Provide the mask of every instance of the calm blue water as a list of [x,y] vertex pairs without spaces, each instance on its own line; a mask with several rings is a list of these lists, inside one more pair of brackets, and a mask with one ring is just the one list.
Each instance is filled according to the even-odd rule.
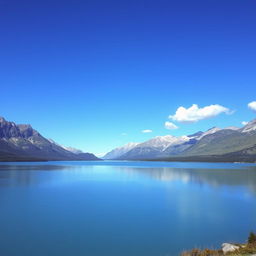
[[184,249],[189,249],[196,246],[205,247],[219,247],[222,242],[232,241],[244,242],[250,230],[256,231],[256,165],[248,164],[175,163],[174,163],[152,162],[50,162],[46,163],[0,163],[0,256],[176,256]]

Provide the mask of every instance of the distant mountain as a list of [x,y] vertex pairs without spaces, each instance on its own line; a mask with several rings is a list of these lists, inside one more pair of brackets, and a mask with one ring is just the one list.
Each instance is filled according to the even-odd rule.
[[256,120],[253,120],[246,125],[240,129],[228,129],[228,128],[216,131],[215,133],[209,134],[198,141],[193,147],[186,151],[183,155],[189,156],[196,155],[219,155],[228,154],[236,152],[250,152],[250,148],[254,147],[256,144]]
[[48,139],[50,142],[58,146],[59,146],[64,149],[75,154],[85,153],[83,151],[72,147],[67,147],[59,144],[53,140],[52,139]]
[[62,146],[64,149],[75,154],[79,154],[83,153],[83,151],[72,147],[68,147]]
[[240,130],[241,132],[246,133],[250,132],[251,133],[256,132],[256,119],[251,121]]
[[163,160],[188,161],[234,161],[256,161],[256,119],[241,128],[233,127],[229,127],[222,129],[214,127],[204,132],[200,131],[191,135],[179,137],[175,137],[170,135],[164,136],[159,136],[145,142],[137,145],[122,155],[118,157],[118,159],[133,160],[137,159],[144,160],[154,160],[159,159]]
[[126,153],[138,145],[140,143],[136,143],[132,142],[130,143],[129,143],[121,147],[116,148],[109,152],[105,155],[104,154],[103,159],[107,159],[105,160],[112,159],[118,159],[118,158]]
[[159,157],[163,156],[163,152],[171,146],[176,146],[184,143],[190,140],[191,139],[185,136],[179,137],[168,135],[165,136],[158,136],[143,143],[141,143],[137,145],[132,149],[126,153],[119,157],[119,159],[147,159]]
[[[169,135],[163,136],[158,136],[154,138],[142,143],[138,143],[132,146],[132,148],[123,147],[117,148],[106,154],[109,157],[106,159],[123,159],[127,160],[138,159],[147,159],[167,157],[170,155],[177,155],[191,147],[199,140],[206,135],[214,133],[221,129],[214,127],[205,132],[198,132],[194,134],[186,136],[177,137]],[[111,152],[115,152],[117,151],[120,153],[116,155],[110,154]],[[118,149],[122,149],[125,148],[126,153],[121,151]]]
[[15,124],[14,122],[10,122],[6,121],[3,117],[0,117],[0,161],[31,161],[35,160],[36,161],[40,160],[44,161],[49,160],[97,160],[98,158],[92,154],[88,153],[77,152],[75,153],[71,151],[66,149],[54,142],[45,138],[37,131],[32,128],[31,125],[25,124]]

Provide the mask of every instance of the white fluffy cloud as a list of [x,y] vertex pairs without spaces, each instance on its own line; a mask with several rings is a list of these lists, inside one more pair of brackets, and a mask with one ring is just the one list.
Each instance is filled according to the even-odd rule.
[[223,113],[229,114],[230,110],[227,108],[218,104],[206,106],[202,108],[199,108],[197,104],[193,104],[192,106],[186,109],[186,108],[182,106],[177,109],[175,115],[171,115],[168,117],[174,121],[176,121],[186,123],[191,123],[196,122],[200,120],[211,118]]
[[242,121],[241,124],[245,126],[246,125],[249,123],[246,121]]
[[144,129],[146,130],[142,130],[142,133],[149,133],[153,132],[153,131],[149,129]]
[[167,121],[165,123],[165,128],[170,130],[177,129],[178,129],[178,125],[177,127],[174,123]]
[[254,102],[250,102],[248,105],[248,108],[251,109],[251,110],[256,112],[256,101],[252,101]]

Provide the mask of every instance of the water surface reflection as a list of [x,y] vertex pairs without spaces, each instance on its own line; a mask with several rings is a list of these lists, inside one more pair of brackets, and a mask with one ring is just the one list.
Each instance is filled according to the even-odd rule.
[[21,256],[19,255],[56,256],[84,255],[97,256],[107,255],[116,256],[164,256],[169,255],[176,256],[184,249],[196,246],[205,247],[219,246],[223,241],[234,241],[243,242],[248,232],[256,228],[256,172],[255,165],[241,164],[178,163],[122,162],[104,162],[60,162],[38,163],[0,163],[0,224],[2,232],[0,232],[0,246],[2,255]]

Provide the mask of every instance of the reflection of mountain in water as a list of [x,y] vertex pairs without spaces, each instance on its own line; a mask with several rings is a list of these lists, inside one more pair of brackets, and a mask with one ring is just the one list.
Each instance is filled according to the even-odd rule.
[[34,171],[36,170],[43,171],[60,170],[72,168],[72,165],[48,165],[44,164],[46,165],[0,165],[0,171],[6,171],[4,170],[13,171]]
[[204,169],[182,168],[147,168],[115,167],[121,170],[127,172],[134,172],[143,174],[151,176],[151,177],[165,182],[180,181],[184,183],[207,184],[214,187],[223,186],[243,186],[256,193],[256,167],[249,166],[242,169]]
[[[48,171],[55,171],[60,170],[60,171],[68,169],[78,168],[77,166],[67,165],[0,165],[0,186],[24,186],[35,185],[45,183],[49,183],[50,181],[55,179],[55,175],[56,174],[52,173],[49,175],[44,175],[40,172],[37,171],[41,171],[43,172]],[[37,172],[32,172],[35,171]]]
[[[36,164],[0,165],[0,186],[25,186],[40,185],[52,183],[70,183],[70,181],[78,181],[90,178],[96,178],[95,174],[98,175],[96,179],[103,177],[99,170],[103,168],[105,175],[109,176],[111,180],[116,174],[110,174],[111,171],[120,171],[124,173],[124,177],[127,173],[132,174],[142,174],[164,182],[181,182],[185,184],[194,184],[209,185],[213,187],[226,186],[239,186],[244,187],[256,195],[256,166],[241,166],[239,170],[239,165],[234,165],[234,169],[232,166],[226,169],[214,168],[201,168],[159,167],[153,167],[139,166],[137,162],[138,167],[132,162],[133,166],[119,166],[111,164],[103,165],[101,161],[100,165],[90,164],[92,165],[62,164]],[[125,162],[121,164],[131,164]],[[121,163],[113,163],[117,165]],[[64,171],[68,169],[68,173]],[[82,171],[86,169],[86,173]],[[63,171],[65,172],[59,172],[58,170]],[[111,175],[115,175],[112,178]]]

